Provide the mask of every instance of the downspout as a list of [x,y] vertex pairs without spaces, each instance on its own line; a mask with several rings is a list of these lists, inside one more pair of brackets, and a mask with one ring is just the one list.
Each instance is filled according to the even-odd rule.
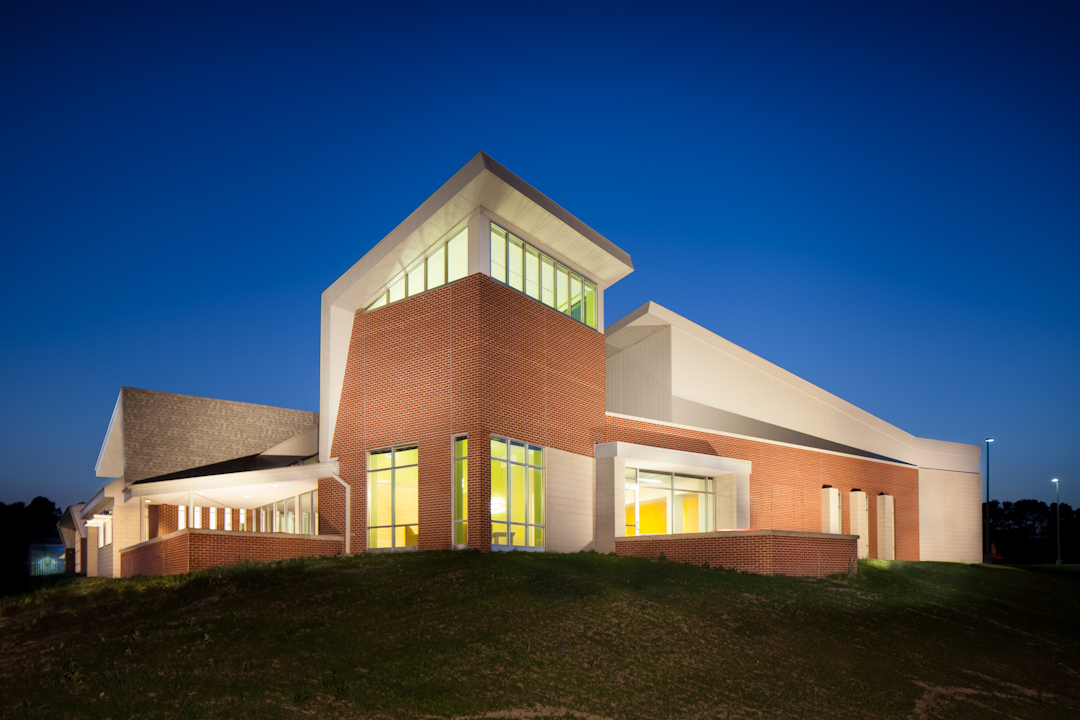
[[351,527],[351,486],[342,479],[338,474],[331,472],[330,475],[345,489],[345,522],[346,526],[345,531],[345,555],[351,555],[351,538],[352,534]]

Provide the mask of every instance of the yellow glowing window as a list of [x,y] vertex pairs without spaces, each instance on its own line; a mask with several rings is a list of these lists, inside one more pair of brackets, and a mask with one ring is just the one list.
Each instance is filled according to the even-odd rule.
[[496,548],[543,548],[545,540],[544,448],[507,438],[491,437],[491,493],[492,545]]
[[408,445],[370,452],[368,458],[368,549],[412,547],[418,545],[418,509],[419,487],[418,445]]
[[571,270],[540,250],[496,225],[491,224],[491,277],[496,280],[596,330],[598,321],[598,285]]
[[624,502],[625,530],[626,536],[650,534],[671,534],[709,532],[715,529],[714,509],[715,505],[714,480],[710,478],[631,468],[627,468],[625,476]]
[[366,306],[365,311],[371,311],[406,298],[415,296],[462,278],[468,274],[468,235],[467,227],[458,231],[453,237],[439,245],[424,258],[396,278]]
[[453,453],[452,482],[453,528],[453,544],[458,548],[467,546],[468,527],[468,440],[466,436],[454,437],[452,444]]

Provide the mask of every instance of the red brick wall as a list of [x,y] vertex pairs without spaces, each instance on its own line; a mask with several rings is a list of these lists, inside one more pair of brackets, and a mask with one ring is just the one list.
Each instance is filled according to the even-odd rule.
[[189,555],[191,570],[231,565],[247,561],[268,561],[316,556],[331,556],[343,553],[343,540],[339,537],[299,536],[285,536],[261,537],[256,534],[225,532],[190,533]]
[[319,514],[319,534],[345,535],[346,528],[345,519],[345,490],[334,478],[320,478],[318,482]]
[[121,577],[161,575],[184,573],[189,572],[189,535],[185,532],[128,550],[121,551]]
[[304,557],[337,555],[343,552],[343,539],[339,537],[262,535],[258,534],[218,531],[191,532],[182,531],[174,535],[121,552],[121,576],[174,574],[212,567],[232,565],[247,561],[269,561]]
[[[413,442],[419,443],[420,549],[445,549],[451,546],[451,441],[454,434],[469,434],[469,546],[490,549],[490,504],[489,435],[503,435],[591,457],[595,437],[604,426],[604,336],[479,273],[458,282],[355,317],[331,457],[338,457],[340,476],[352,486],[352,552],[366,549],[366,453],[373,449]],[[343,522],[343,511],[334,510],[332,522]]]
[[157,536],[161,536],[178,530],[178,506],[174,505],[160,505],[158,512],[158,529]]
[[856,557],[857,541],[854,537],[820,536],[813,537],[778,533],[738,532],[639,537],[635,538],[616,538],[616,552],[620,555],[655,558],[663,554],[667,560],[698,565],[708,562],[710,566],[768,575],[810,576],[819,577],[846,572],[851,560]]
[[817,532],[821,530],[821,486],[827,483],[840,490],[842,497],[842,533],[850,532],[848,492],[857,487],[868,494],[869,536],[870,557],[876,557],[876,497],[880,491],[894,496],[896,560],[919,560],[918,487],[918,469],[914,468],[809,450],[608,416],[596,442],[620,441],[752,461],[750,492],[751,528]]

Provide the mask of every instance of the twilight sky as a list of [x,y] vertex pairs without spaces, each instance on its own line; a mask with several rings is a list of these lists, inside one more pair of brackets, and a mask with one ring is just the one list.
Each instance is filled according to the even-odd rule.
[[72,3],[8,0],[0,6],[0,327],[0,502],[28,501],[40,493],[63,505],[87,499],[101,486],[92,471],[121,385],[318,411],[320,293],[481,149],[631,254],[637,270],[606,295],[608,323],[651,299],[916,436],[972,443],[993,436],[991,496],[1053,500],[1052,476],[1062,478],[1062,501],[1080,505],[1080,9],[1076,2],[624,3],[413,3],[375,15],[360,3]]

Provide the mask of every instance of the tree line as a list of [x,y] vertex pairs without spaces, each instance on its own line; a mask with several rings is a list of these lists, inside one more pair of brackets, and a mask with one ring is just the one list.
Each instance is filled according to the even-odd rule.
[[[1054,563],[1057,558],[1057,504],[1033,500],[1020,500],[1015,502],[990,500],[990,536],[995,562],[1011,564],[1033,564]],[[1068,504],[1062,503],[1060,508],[1061,558],[1067,564],[1080,562],[1080,516]],[[985,518],[986,503],[982,504],[983,513]]]

